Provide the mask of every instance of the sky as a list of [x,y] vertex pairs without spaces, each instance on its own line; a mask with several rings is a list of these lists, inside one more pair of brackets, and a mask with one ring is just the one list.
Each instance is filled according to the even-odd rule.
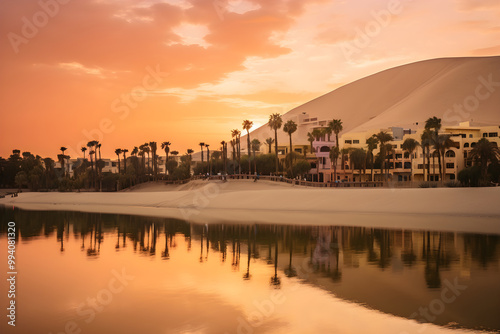
[[243,119],[253,120],[255,128],[266,123],[270,113],[285,113],[291,109],[348,83],[385,69],[421,60],[444,57],[490,56],[500,54],[500,2],[496,0],[310,0],[36,0],[0,1],[0,156],[8,157],[14,148],[55,159],[61,145],[72,158],[83,155],[79,149],[92,139],[101,141],[103,157],[114,157],[115,148],[132,148],[151,141],[172,143],[171,149],[183,153],[189,148],[197,150],[199,142],[209,143],[213,150],[221,141],[230,139],[230,129],[241,128]]

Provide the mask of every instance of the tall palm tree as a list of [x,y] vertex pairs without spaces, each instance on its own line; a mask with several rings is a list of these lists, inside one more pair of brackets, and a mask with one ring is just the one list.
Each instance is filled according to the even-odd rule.
[[201,162],[203,166],[204,158],[204,150],[205,144],[204,142],[200,142],[198,145],[200,146],[201,156]]
[[247,147],[249,159],[250,161],[251,147],[251,143],[249,131],[252,126],[253,126],[253,122],[249,120],[244,120],[242,124],[243,128],[243,129],[247,131]]
[[257,173],[256,158],[256,151],[258,151],[260,150],[261,142],[257,139],[253,139],[251,143],[251,147],[253,154],[254,165],[254,169],[255,173]]
[[385,169],[386,177],[386,181],[387,179],[389,174],[390,166],[390,160],[392,157],[393,163],[393,168],[395,167],[394,164],[394,154],[395,152],[392,144],[386,142],[384,151],[387,159],[387,168]]
[[233,129],[232,132],[232,136],[234,139],[235,140],[236,152],[238,163],[239,174],[241,174],[241,145],[240,141],[241,133],[238,129]]
[[147,153],[147,174],[149,179],[150,171],[151,171],[150,164],[150,153],[151,151],[148,143],[144,143],[146,144],[143,144],[143,149],[145,153],[146,155]]
[[[438,151],[439,149],[439,140],[438,142],[439,131],[441,128],[441,119],[434,116],[435,117],[428,118],[425,123],[425,129],[428,130],[433,130],[433,135],[430,136],[431,143],[430,144],[434,146],[438,145]],[[438,155],[438,160],[440,175],[441,173],[441,157],[442,156]]]
[[470,152],[470,156],[475,162],[480,164],[481,172],[481,181],[482,185],[487,185],[487,171],[488,163],[498,163],[500,158],[500,149],[492,142],[485,138],[481,138],[473,148]]
[[93,150],[93,146],[94,148],[96,142],[94,141],[90,141],[87,144],[88,149],[89,147],[89,155],[91,163],[91,168],[92,178],[91,182],[92,188],[94,185],[94,167],[92,155],[93,154],[96,152]]
[[[454,143],[451,139],[451,135],[446,134],[442,134],[435,137],[434,138],[434,147],[437,151],[439,155],[439,159],[438,159],[441,176],[441,180],[444,181],[445,179],[446,173],[446,169],[445,156],[446,152],[449,148],[453,147]],[[442,165],[441,163],[442,160]]]
[[308,140],[310,144],[310,149],[312,154],[314,150],[313,146],[313,142],[315,141],[315,136],[310,132],[308,132],[307,135],[307,140]]
[[429,181],[430,169],[430,147],[432,140],[432,133],[430,129],[425,129],[422,134],[421,137],[421,145],[423,153],[423,171],[424,181]]
[[370,156],[371,162],[371,181],[374,181],[374,160],[373,151],[376,149],[379,142],[379,141],[375,135],[372,135],[372,136],[366,139],[367,149],[367,157]]
[[268,146],[268,153],[271,154],[272,150],[272,144],[274,143],[274,139],[271,137],[270,137],[265,140],[267,141],[265,141]]
[[137,146],[134,146],[133,150],[131,151],[131,155],[134,156],[138,154],[139,150]]
[[123,156],[124,166],[124,173],[126,176],[126,168],[127,164],[126,157],[126,153],[130,150],[126,149],[122,149]]
[[171,143],[167,141],[166,141],[161,144],[161,148],[165,151],[166,156],[165,167],[165,174],[167,174],[167,164],[169,156],[170,148]]
[[[378,140],[380,144],[380,148],[381,166],[381,174],[384,174],[384,168],[385,159],[387,154],[386,149],[388,148],[385,144],[388,142],[393,140],[393,137],[385,131],[380,131],[379,133],[375,134],[375,136]],[[391,147],[392,149],[392,144]]]
[[151,148],[152,158],[152,166],[154,178],[155,181],[157,178],[157,143],[154,141],[150,142],[149,141],[150,150]]
[[205,145],[207,152],[207,162],[209,175],[211,175],[210,157],[210,152],[209,147],[210,145],[209,144],[205,144]]
[[339,147],[339,140],[338,136],[339,134],[343,129],[343,125],[341,120],[339,119],[333,119],[332,121],[328,123],[328,127],[332,129],[333,133],[335,133],[336,141],[336,146]]
[[83,158],[85,161],[85,154],[87,150],[87,147],[83,146],[82,148],[81,146],[81,150],[83,154]]
[[332,165],[333,163],[334,175],[334,182],[338,181],[337,180],[337,161],[340,154],[340,151],[338,147],[337,146],[333,146],[330,148],[330,152],[329,154]]
[[278,148],[278,139],[277,130],[280,129],[283,123],[282,116],[278,113],[273,113],[275,114],[271,114],[269,118],[268,125],[275,133],[275,144],[276,164],[276,173],[280,172],[279,171],[279,167]]
[[402,149],[407,152],[408,152],[411,160],[411,166],[410,179],[408,180],[412,181],[413,173],[413,154],[419,145],[418,141],[412,138],[408,138],[403,142],[402,147]]
[[63,177],[66,176],[65,163],[65,152],[67,149],[67,148],[63,146],[64,147],[60,147],[60,151],[61,149],[63,159],[61,161],[61,166],[63,173]]
[[324,128],[324,132],[327,136],[327,139],[329,143],[331,140],[331,136],[333,132],[333,128],[330,126],[328,126]]
[[293,171],[293,154],[292,135],[295,131],[296,133],[297,128],[297,124],[292,120],[288,120],[284,125],[283,127],[283,131],[287,133],[288,133],[290,142],[290,167]]
[[221,151],[223,163],[224,174],[227,174],[227,142],[223,141],[221,141]]
[[118,148],[119,149],[115,149],[115,154],[117,155],[118,161],[118,174],[122,173],[121,172],[121,169],[120,156],[123,152],[122,149]]
[[366,163],[366,151],[361,148],[357,148],[350,151],[350,160],[352,163],[354,168],[359,170],[359,182],[361,182],[362,170],[363,170]]

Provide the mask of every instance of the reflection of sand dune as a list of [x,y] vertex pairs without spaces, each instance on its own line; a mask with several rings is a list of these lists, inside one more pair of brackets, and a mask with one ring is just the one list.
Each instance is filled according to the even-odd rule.
[[[284,120],[296,119],[299,114],[306,113],[321,120],[342,119],[345,132],[398,126],[415,128],[418,121],[420,127],[428,117],[436,116],[442,119],[444,125],[455,125],[459,122],[471,120],[478,123],[487,123],[500,124],[500,113],[498,109],[500,102],[500,56],[492,57],[434,59],[410,64],[386,70],[346,85],[293,109],[284,115]],[[456,104],[463,105],[466,98],[476,96],[477,92],[476,88],[490,78],[496,83],[483,88],[478,92],[483,96],[490,95],[486,98],[481,98],[477,107],[470,111],[465,110],[461,113],[446,111]],[[272,134],[267,125],[253,131],[251,137],[263,140]],[[307,144],[308,127],[300,127],[294,137],[297,143]],[[279,142],[286,142],[288,138],[286,133],[279,131]],[[472,107],[474,101],[468,100]]]

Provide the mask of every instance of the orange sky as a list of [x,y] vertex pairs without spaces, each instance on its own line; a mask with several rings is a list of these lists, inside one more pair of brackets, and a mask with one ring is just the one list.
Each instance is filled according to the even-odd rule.
[[172,150],[183,152],[203,141],[216,148],[221,140],[228,139],[231,128],[241,128],[242,119],[249,119],[259,126],[265,123],[270,113],[282,113],[349,82],[390,67],[425,59],[454,56],[500,55],[500,2],[496,0],[392,0],[388,1],[358,0],[354,1],[248,0],[17,0],[0,2],[0,114],[0,156],[7,157],[14,148],[54,158],[60,146],[68,147],[71,158],[81,154],[79,147],[94,137],[102,142],[102,152],[105,157],[112,157],[116,148],[132,148],[148,141],[172,141]]

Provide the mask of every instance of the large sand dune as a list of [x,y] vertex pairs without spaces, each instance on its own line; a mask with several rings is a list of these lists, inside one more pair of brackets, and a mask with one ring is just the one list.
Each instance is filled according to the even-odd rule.
[[[500,124],[500,56],[493,57],[459,58],[434,59],[405,65],[383,71],[346,85],[291,110],[283,116],[284,121],[291,119],[298,121],[298,115],[306,113],[321,120],[342,119],[344,127],[343,133],[390,127],[395,126],[415,129],[423,126],[426,119],[433,116],[441,118],[444,125],[456,125],[460,122],[471,121],[476,124]],[[262,142],[267,138],[274,135],[266,124],[250,133],[252,138],[258,138]],[[307,126],[299,128],[293,136],[296,144],[307,144],[307,132],[311,130]],[[288,135],[280,129],[279,133],[279,142],[288,144]],[[463,106],[462,112],[458,112],[453,106]]]
[[[306,188],[260,181],[255,183],[250,180],[231,180],[225,183],[218,181],[199,181],[185,185],[185,190],[174,189],[169,186],[150,185],[137,191],[110,193],[22,193],[17,197],[0,199],[0,204],[12,207],[35,210],[69,210],[95,212],[160,216],[183,219],[199,223],[254,223],[359,226],[492,233],[500,234],[500,188],[377,189]],[[152,187],[163,187],[171,191],[145,191]]]

